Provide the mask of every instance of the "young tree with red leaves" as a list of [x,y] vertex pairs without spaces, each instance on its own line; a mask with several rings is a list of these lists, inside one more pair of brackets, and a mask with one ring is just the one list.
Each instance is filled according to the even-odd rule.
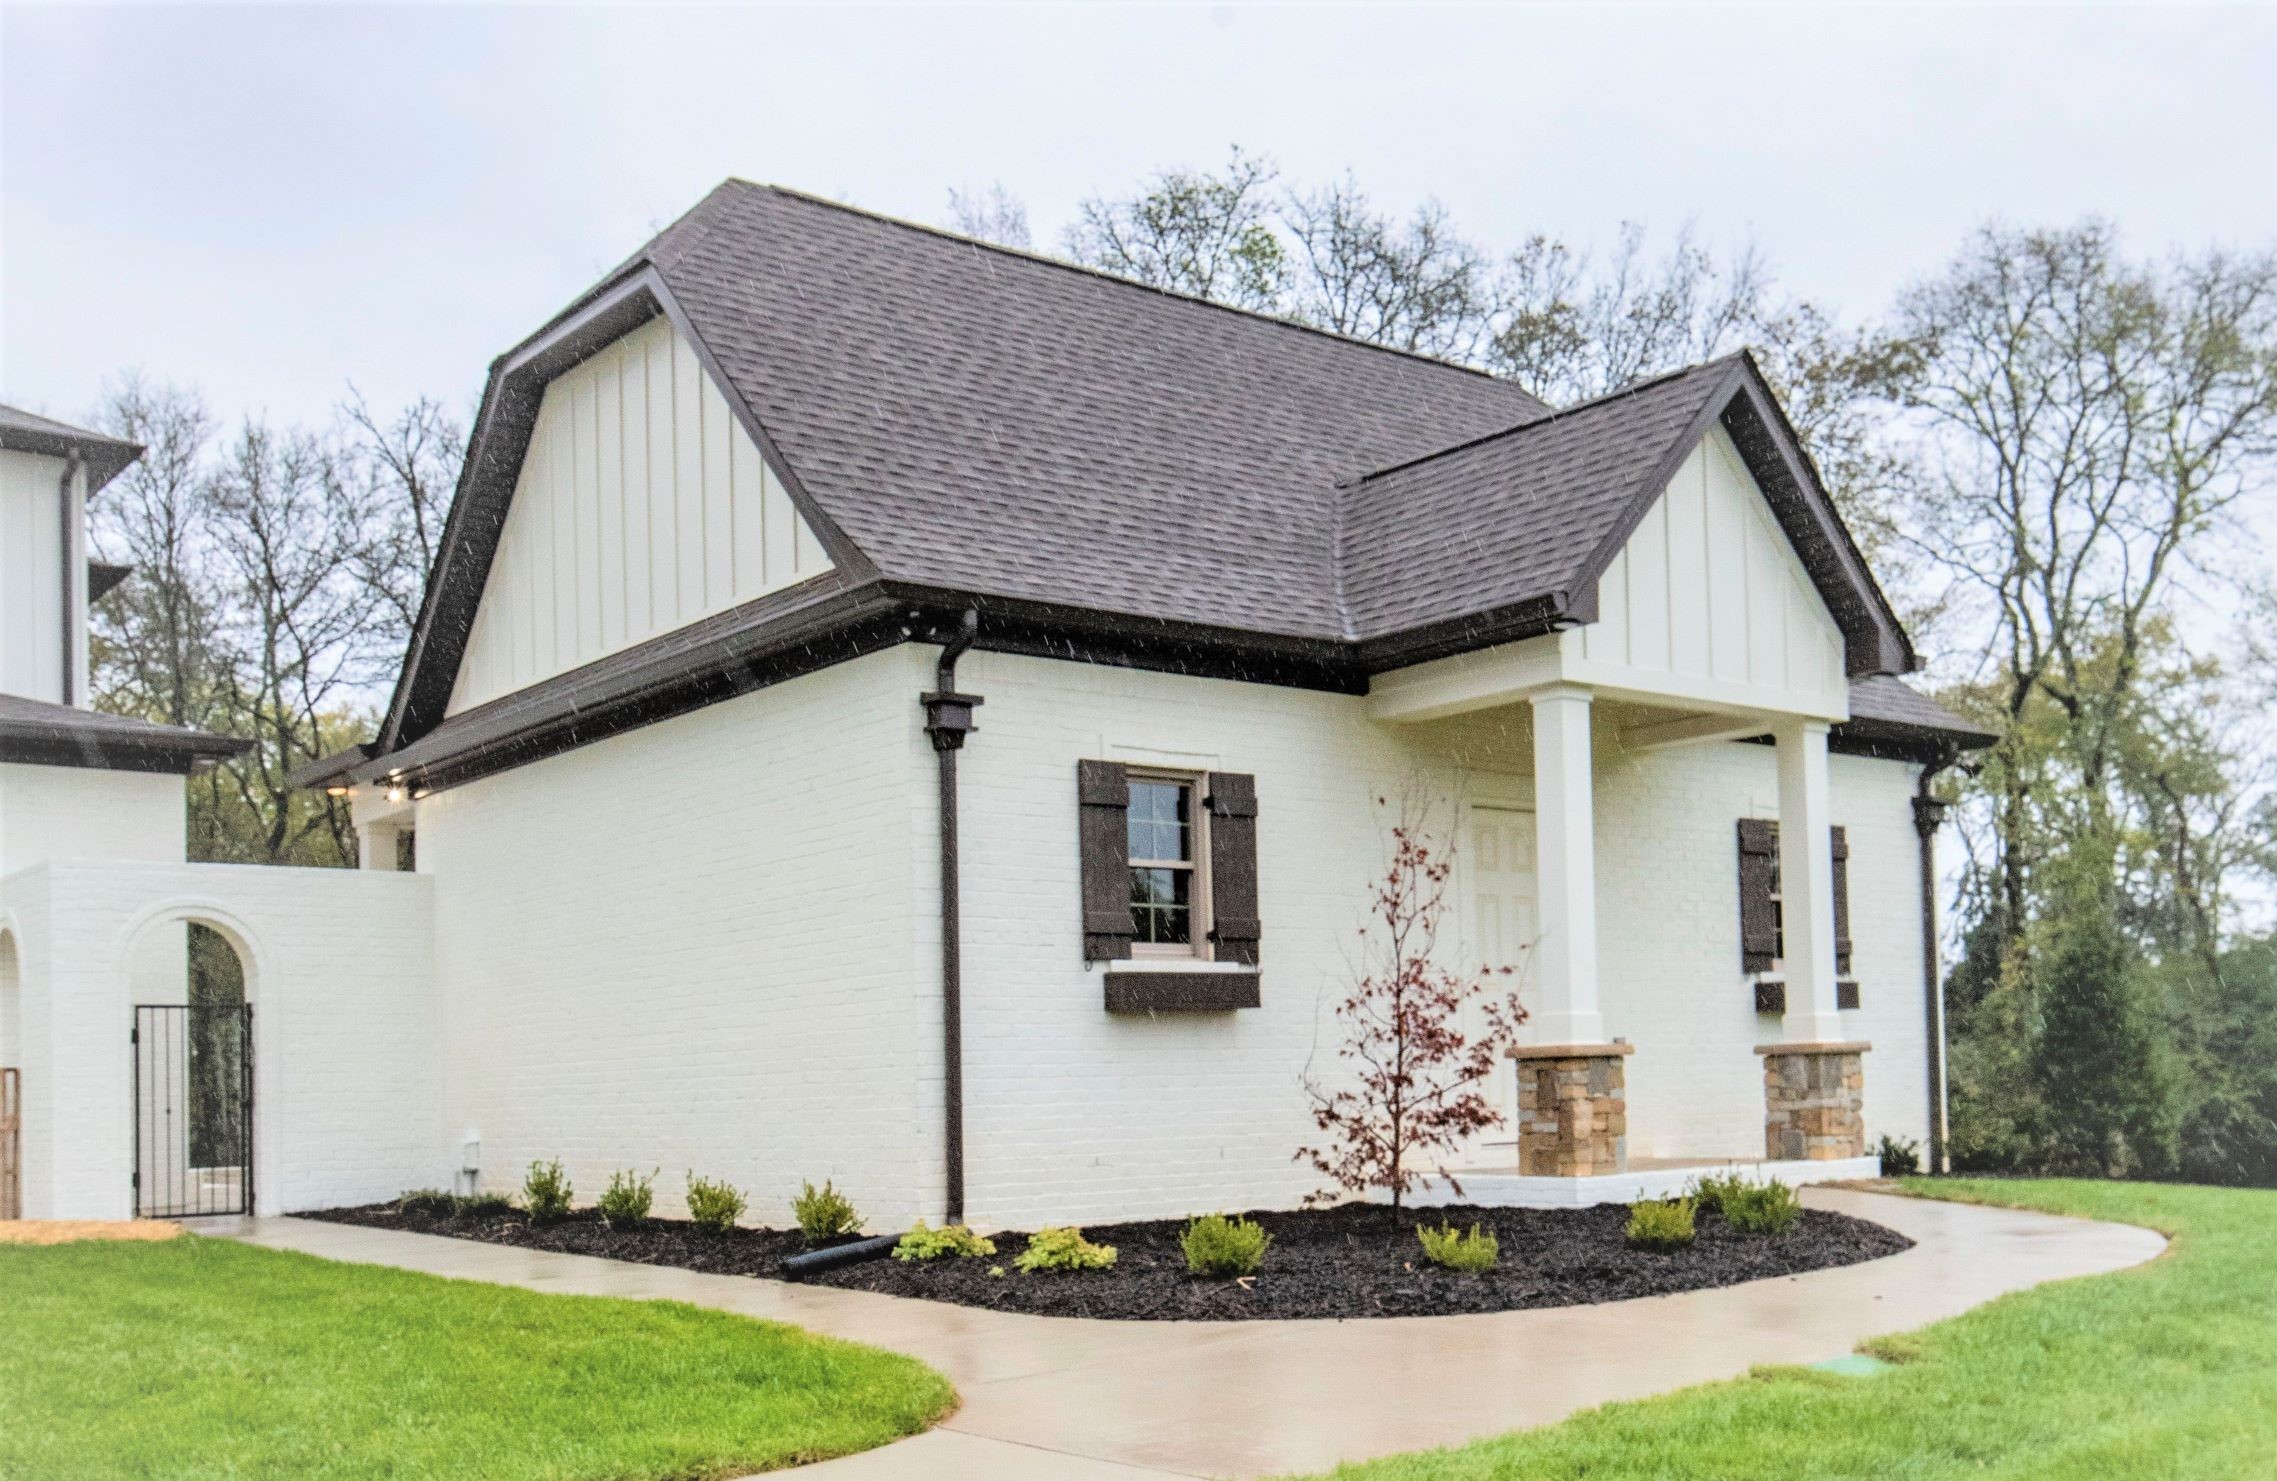
[[[1458,973],[1444,965],[1435,953],[1452,865],[1452,850],[1433,845],[1426,809],[1410,802],[1391,831],[1391,860],[1375,889],[1352,988],[1334,1009],[1346,1036],[1337,1056],[1351,1066],[1350,1078],[1331,1088],[1307,1070],[1303,1082],[1325,1144],[1297,1152],[1335,1186],[1315,1195],[1315,1201],[1387,1191],[1394,1210],[1425,1173],[1410,1163],[1417,1154],[1455,1150],[1467,1137],[1502,1123],[1505,1115],[1482,1090],[1525,1016],[1513,993],[1496,993],[1494,980],[1515,970],[1507,966]],[[1465,1008],[1476,1001],[1485,1028],[1474,1036],[1462,1028]]]

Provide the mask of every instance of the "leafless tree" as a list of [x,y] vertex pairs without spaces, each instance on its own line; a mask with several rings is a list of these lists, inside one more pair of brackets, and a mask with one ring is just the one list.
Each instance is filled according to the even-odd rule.
[[948,193],[949,226],[964,235],[1010,247],[1026,250],[1033,246],[1025,203],[1006,191],[1000,181],[983,191],[951,188]]
[[406,639],[415,624],[464,455],[466,437],[459,423],[435,400],[419,397],[390,419],[376,414],[360,391],[352,389],[339,414],[344,431],[338,476],[357,485],[349,503],[365,517],[350,555],[357,577],[381,597],[386,621],[398,641]]
[[1434,202],[1419,207],[1404,224],[1376,209],[1349,175],[1342,182],[1307,193],[1291,193],[1281,207],[1281,221],[1294,242],[1287,308],[1292,317],[1342,334],[1419,353],[1466,362],[1476,358],[1493,333],[1495,288],[1486,256],[1454,230],[1443,207]]

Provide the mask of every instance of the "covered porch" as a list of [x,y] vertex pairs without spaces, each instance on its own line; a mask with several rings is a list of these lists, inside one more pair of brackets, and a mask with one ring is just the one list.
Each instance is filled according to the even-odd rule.
[[[1492,960],[1518,962],[1526,1021],[1496,1092],[1509,1123],[1448,1163],[1469,1202],[1555,1207],[1666,1196],[1724,1169],[1796,1184],[1876,1176],[1865,1127],[1864,1036],[1850,966],[1828,737],[1849,716],[1840,653],[1783,653],[1779,676],[1806,682],[1750,683],[1608,662],[1596,630],[1585,628],[1423,665],[1381,681],[1369,698],[1371,717],[1451,761],[1465,812],[1458,859],[1467,947]],[[1476,820],[1492,815],[1516,820],[1501,840],[1506,855],[1531,845],[1530,874],[1512,908],[1488,876],[1512,871]],[[1738,880],[1751,838],[1765,851],[1770,916],[1744,908]],[[1632,1087],[1640,1072],[1656,1087],[1650,1121],[1639,1124]],[[1736,1086],[1753,1102],[1745,1126],[1730,1114]],[[1611,864],[1600,857],[1602,830],[1618,832]],[[1456,1201],[1452,1186],[1437,1180],[1427,1200]]]

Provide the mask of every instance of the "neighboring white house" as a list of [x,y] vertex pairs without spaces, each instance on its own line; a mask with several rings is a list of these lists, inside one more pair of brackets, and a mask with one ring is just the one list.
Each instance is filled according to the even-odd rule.
[[[494,367],[423,612],[380,735],[300,777],[351,799],[367,872],[218,871],[239,895],[90,865],[0,866],[0,932],[17,910],[24,1000],[81,994],[121,1038],[137,991],[121,937],[144,919],[215,919],[253,960],[255,1203],[275,1211],[466,1178],[511,1188],[529,1161],[559,1156],[588,1195],[618,1166],[728,1177],[768,1216],[806,1179],[832,1178],[883,1228],[920,1216],[1012,1224],[1290,1204],[1317,1186],[1292,1155],[1314,1134],[1299,1078],[1333,1068],[1334,1021],[1395,803],[1421,808],[1456,860],[1446,952],[1464,965],[1512,967],[1530,1017],[1496,1090],[1511,1119],[1458,1159],[1470,1194],[1548,1202],[1624,1196],[1704,1162],[1771,1159],[1787,1177],[1867,1169],[1872,1137],[1933,1138],[1941,1104],[1925,775],[1988,738],[1905,686],[1914,653],[1752,361],[1735,356],[1555,412],[1509,382],[762,186],[727,183]],[[116,1116],[106,1178],[138,1147],[119,1087],[96,1075],[91,1100],[30,1100],[37,1117]],[[34,990],[31,948],[91,964]],[[268,1001],[308,1006],[273,1026]]]

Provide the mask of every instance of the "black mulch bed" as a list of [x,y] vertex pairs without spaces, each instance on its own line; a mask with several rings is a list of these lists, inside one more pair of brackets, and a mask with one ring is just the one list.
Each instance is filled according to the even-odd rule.
[[[994,1258],[871,1261],[810,1277],[811,1283],[1033,1314],[1116,1319],[1208,1319],[1354,1318],[1472,1313],[1605,1302],[1729,1285],[1863,1262],[1904,1251],[1913,1242],[1881,1225],[1812,1209],[1784,1236],[1737,1235],[1714,1213],[1701,1212],[1695,1245],[1666,1255],[1630,1250],[1624,1241],[1627,1208],[1608,1205],[1574,1211],[1460,1207],[1394,1213],[1381,1205],[1349,1205],[1330,1209],[1250,1214],[1275,1237],[1261,1273],[1246,1284],[1189,1276],[1178,1241],[1184,1220],[1089,1226],[1086,1236],[1119,1249],[1117,1266],[1103,1272],[1022,1274],[1011,1262],[1027,1243],[1021,1234],[997,1234]],[[805,1247],[795,1231],[748,1230],[715,1236],[682,1221],[657,1220],[636,1231],[611,1231],[590,1213],[551,1226],[532,1226],[519,1213],[462,1221],[403,1212],[384,1204],[308,1215],[316,1218],[719,1273],[775,1277],[780,1259]],[[1449,1272],[1424,1262],[1413,1233],[1417,1222],[1491,1227],[1501,1240],[1497,1269],[1474,1275]]]

